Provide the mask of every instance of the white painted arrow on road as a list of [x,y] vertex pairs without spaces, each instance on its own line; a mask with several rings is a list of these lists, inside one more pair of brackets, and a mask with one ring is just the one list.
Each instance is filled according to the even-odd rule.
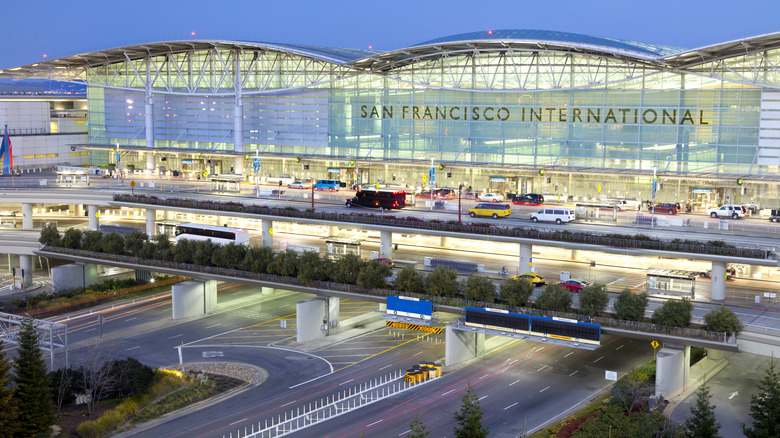
[[729,400],[730,400],[736,396],[738,396],[738,391],[737,391],[730,393]]

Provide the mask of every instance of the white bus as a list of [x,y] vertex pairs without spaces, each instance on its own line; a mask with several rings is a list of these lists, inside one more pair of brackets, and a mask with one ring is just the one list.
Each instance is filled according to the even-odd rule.
[[215,244],[224,245],[232,243],[248,246],[249,242],[248,230],[216,226],[191,223],[186,224],[181,224],[176,227],[175,234],[177,243],[183,239],[202,241],[208,240]]

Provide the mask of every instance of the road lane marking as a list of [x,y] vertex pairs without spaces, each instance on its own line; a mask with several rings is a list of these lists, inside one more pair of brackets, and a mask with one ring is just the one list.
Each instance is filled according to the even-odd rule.
[[620,346],[616,348],[616,352],[617,351],[624,347],[624,345],[620,345]]
[[97,329],[96,328],[92,328],[91,329],[83,330],[86,332],[92,331]]
[[483,400],[485,398],[489,396],[487,395],[481,397],[477,400],[479,401]]
[[284,407],[291,404],[295,403],[298,400],[294,400],[292,401],[287,403],[280,406],[280,407]]
[[504,408],[504,410],[510,409],[511,408],[517,405],[519,403],[517,402],[514,403]]
[[624,277],[613,281],[609,283],[608,284],[608,285],[612,285],[622,281],[627,279],[625,278],[627,277]]
[[444,396],[453,392],[457,390],[455,389],[453,389],[451,390],[441,394],[441,396]]
[[548,367],[546,366],[548,365],[545,365],[543,366],[537,370],[539,372]]
[[368,427],[369,427],[379,423],[383,421],[383,419],[381,419],[379,420],[374,422],[367,425],[365,426]]
[[205,327],[206,329],[215,327],[221,325],[221,323],[216,323],[218,324],[215,324]]
[[346,381],[339,384],[338,386],[340,386],[348,383],[353,381],[355,379],[350,379]]
[[486,374],[480,377],[478,380],[481,380],[489,376],[491,374],[487,373],[489,374]]
[[137,317],[132,317],[134,318],[125,319],[126,323],[128,321],[131,321],[137,319]]
[[412,357],[414,357],[423,353],[425,352],[423,351],[421,351],[411,356]]
[[172,339],[183,336],[183,334],[177,334],[179,335],[172,336],[167,339]]
[[595,363],[601,360],[601,358],[602,360],[604,356],[602,356],[597,359],[592,362]]
[[576,370],[570,374],[568,375],[571,376],[572,376],[577,373],[577,370]]
[[574,353],[572,352],[570,352],[564,356],[564,358],[569,356]]
[[134,346],[136,347],[132,347],[124,350],[127,351],[133,350],[139,348],[140,348],[140,346]]
[[391,366],[391,364],[389,364],[383,367],[378,369],[379,370],[381,370],[387,368]]
[[519,359],[515,359],[511,361],[508,363],[511,365],[519,361]]
[[412,429],[408,430],[398,435],[401,436],[402,436],[412,431],[410,430]]
[[547,386],[547,387],[539,391],[540,393],[545,391],[551,387],[552,386]]
[[517,380],[513,382],[508,386],[511,386],[519,382],[519,380]]
[[248,417],[243,419],[242,419],[229,424],[229,426],[231,426],[244,421],[248,419]]

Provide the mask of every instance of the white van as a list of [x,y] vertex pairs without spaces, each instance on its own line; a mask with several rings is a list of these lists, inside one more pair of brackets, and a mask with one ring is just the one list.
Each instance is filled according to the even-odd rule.
[[553,208],[544,208],[534,213],[531,213],[530,218],[532,222],[545,221],[554,222],[558,224],[570,222],[575,220],[575,209],[567,207],[555,207]]

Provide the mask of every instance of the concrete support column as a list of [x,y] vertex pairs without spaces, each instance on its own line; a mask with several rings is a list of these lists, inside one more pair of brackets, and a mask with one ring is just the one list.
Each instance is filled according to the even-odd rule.
[[173,285],[172,290],[172,319],[180,319],[205,314],[209,312],[215,308],[217,303],[217,294],[216,281],[212,280],[191,280]]
[[95,231],[99,229],[99,225],[98,206],[94,205],[88,205],[88,211],[89,229]]
[[28,203],[22,203],[22,228],[28,230],[33,228],[33,223],[32,204]]
[[272,231],[273,221],[263,219],[261,222],[263,247],[267,247],[272,248],[273,246]]
[[296,306],[296,318],[297,342],[305,342],[324,337],[327,330],[326,324],[328,316],[325,299],[317,298],[307,300],[298,302]]
[[340,299],[337,297],[327,297],[328,305],[328,324],[330,328],[338,327],[340,318]]
[[174,217],[174,212],[170,210],[165,210],[164,213],[164,219],[167,221],[169,221],[173,219]]
[[234,166],[233,173],[236,174],[243,175],[244,173],[244,167],[245,161],[243,156],[241,157],[236,157],[234,162]]
[[393,258],[392,243],[392,231],[381,231],[380,244],[380,257]]
[[726,282],[725,278],[726,274],[726,263],[722,262],[712,262],[711,279],[711,285],[710,298],[714,301],[725,301],[725,286]]
[[84,215],[84,205],[82,204],[77,204],[76,206],[75,213],[77,217],[83,217]]
[[25,288],[32,286],[33,279],[33,275],[32,256],[20,254],[19,257],[19,261],[20,267],[23,272],[23,276],[22,281]]
[[152,152],[144,154],[146,155],[146,162],[145,169],[150,171],[154,171],[156,168],[155,156]]
[[261,294],[264,295],[271,295],[275,292],[274,288],[268,287],[262,287],[261,290]]
[[86,288],[97,283],[98,281],[98,265],[90,263],[77,263],[78,265],[82,265],[83,279],[83,287]]
[[532,245],[528,244],[519,244],[519,258],[518,262],[519,270],[518,272],[521,274],[527,272],[533,272],[532,261]]
[[571,252],[571,259],[572,261],[576,261],[580,260],[581,256],[581,252],[580,250],[572,249]]
[[443,248],[451,248],[451,244],[452,238],[448,236],[441,236],[440,239],[440,246]]
[[155,226],[156,218],[156,209],[147,208],[145,216],[146,222],[146,233],[150,238],[157,234]]
[[338,232],[339,228],[337,226],[333,225],[329,225],[328,228],[328,236],[338,236]]
[[676,395],[683,391],[686,381],[685,379],[686,371],[689,367],[686,361],[685,346],[665,345],[658,353],[656,357],[656,387],[655,396],[663,396],[667,399]]
[[477,357],[484,352],[484,348],[485,334],[454,329],[452,325],[448,324],[445,330],[445,365],[449,366],[469,360]]
[[[244,115],[243,113],[241,65],[241,54],[240,50],[234,50],[234,76],[233,80],[235,96],[234,115],[233,119],[234,123],[234,152],[243,153],[243,130],[244,132],[243,121]],[[236,174],[239,166],[237,162],[237,158],[235,168]],[[241,166],[243,170],[243,160]]]

